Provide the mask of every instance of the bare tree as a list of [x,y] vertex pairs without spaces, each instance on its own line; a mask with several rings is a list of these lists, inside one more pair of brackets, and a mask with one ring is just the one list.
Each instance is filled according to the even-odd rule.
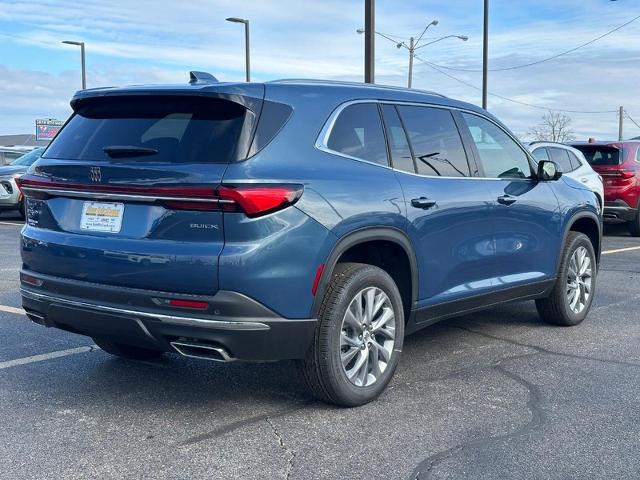
[[571,118],[566,114],[550,111],[542,117],[542,122],[536,126],[532,127],[529,133],[536,141],[567,142],[576,138],[574,132],[571,128]]

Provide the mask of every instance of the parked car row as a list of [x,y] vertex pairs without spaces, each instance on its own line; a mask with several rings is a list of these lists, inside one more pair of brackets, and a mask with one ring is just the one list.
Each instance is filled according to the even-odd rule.
[[625,223],[633,236],[640,236],[640,141],[606,142],[597,142],[592,140],[587,142],[576,142],[571,145],[583,154],[590,166],[603,178],[604,188],[604,221],[612,223]]
[[574,142],[569,145],[551,142],[532,142],[527,145],[537,161],[544,160],[552,160],[558,165],[565,175],[573,178],[589,187],[597,197],[605,223],[625,223],[633,236],[640,236],[640,141],[634,140],[619,142],[596,141],[592,140],[584,142]]
[[41,156],[45,149],[43,146],[32,150],[29,153],[23,154],[14,160],[8,165],[0,166],[0,212],[7,211],[18,211],[22,218],[25,218],[25,204],[23,196],[18,187],[16,181],[17,178],[26,173],[27,169]]

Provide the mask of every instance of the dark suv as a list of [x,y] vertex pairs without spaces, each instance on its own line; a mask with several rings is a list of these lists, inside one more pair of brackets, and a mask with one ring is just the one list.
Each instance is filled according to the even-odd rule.
[[560,174],[553,162],[540,161],[536,170],[530,154],[498,120],[479,108],[434,94],[407,89],[312,81],[279,81],[260,84],[217,83],[212,76],[194,72],[189,85],[94,89],[78,92],[71,102],[74,113],[43,156],[19,182],[28,202],[28,221],[22,233],[21,287],[25,312],[36,323],[90,336],[108,353],[131,358],[152,358],[168,352],[219,361],[296,359],[311,391],[325,401],[352,406],[369,402],[384,390],[398,364],[405,335],[440,320],[512,300],[536,300],[542,319],[558,325],[575,325],[587,316],[594,294],[601,236],[598,203],[590,190]]
[[573,147],[581,151],[593,169],[603,177],[604,195],[604,221],[612,223],[626,223],[632,236],[640,236],[640,141],[608,142],[600,142],[590,141],[573,143]]

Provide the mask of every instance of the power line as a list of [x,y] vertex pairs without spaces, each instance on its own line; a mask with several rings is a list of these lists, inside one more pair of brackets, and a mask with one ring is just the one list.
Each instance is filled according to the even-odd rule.
[[[492,72],[509,71],[528,67],[547,62],[576,51],[594,43],[610,35],[636,21],[640,19],[640,15],[639,15],[623,24],[589,41],[565,51],[540,60],[535,61],[523,64],[500,68],[488,69]],[[477,73],[483,71],[480,69],[468,69],[455,67],[451,67],[444,65],[432,64],[440,68],[448,70],[473,73]]]
[[[589,114],[617,113],[617,110],[589,111],[559,109],[536,105],[509,98],[492,92],[488,92],[489,95],[507,101],[532,108],[548,111],[552,110],[554,111],[566,113]],[[444,71],[434,64],[431,63],[416,55],[415,58],[424,64],[455,81],[478,91],[482,91],[483,90],[479,87]]]
[[630,116],[626,110],[624,111],[626,118],[628,118],[636,127],[640,128],[640,125]]

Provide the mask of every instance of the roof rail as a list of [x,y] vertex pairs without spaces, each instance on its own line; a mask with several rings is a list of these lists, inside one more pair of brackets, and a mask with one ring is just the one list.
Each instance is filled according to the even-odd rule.
[[344,86],[350,86],[381,89],[388,90],[412,92],[427,94],[444,98],[448,98],[446,96],[437,92],[417,89],[409,89],[405,87],[377,84],[369,84],[358,82],[335,80],[309,79],[277,79],[265,83],[290,84],[298,84],[305,83]]
[[190,77],[189,84],[205,84],[218,83],[218,79],[209,73],[198,71],[190,71]]
[[529,145],[541,144],[542,143],[555,144],[567,146],[567,143],[571,143],[569,142],[565,143],[563,142],[549,141],[541,140],[537,140],[539,141],[535,141],[529,142]]

